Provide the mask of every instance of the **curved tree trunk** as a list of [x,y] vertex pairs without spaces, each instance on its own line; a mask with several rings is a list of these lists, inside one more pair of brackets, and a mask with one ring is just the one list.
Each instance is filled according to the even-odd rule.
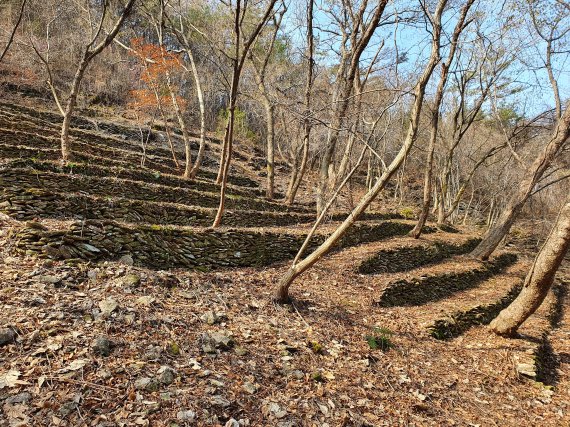
[[570,199],[562,208],[556,223],[534,262],[526,278],[524,286],[518,297],[491,322],[490,327],[494,332],[500,335],[511,336],[515,334],[522,323],[539,308],[546,297],[554,279],[556,273],[570,246]]
[[529,168],[529,173],[520,183],[493,227],[489,229],[478,246],[471,252],[471,256],[485,260],[490,256],[497,247],[501,241],[506,235],[517,218],[526,202],[531,195],[534,188],[566,142],[570,135],[570,106],[567,106],[566,110],[558,122],[554,133],[550,140]]

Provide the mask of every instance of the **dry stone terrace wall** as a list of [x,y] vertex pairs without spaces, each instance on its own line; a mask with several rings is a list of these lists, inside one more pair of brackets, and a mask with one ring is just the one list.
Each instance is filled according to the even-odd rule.
[[[65,166],[58,163],[29,160],[16,160],[6,165],[6,167],[15,168],[29,168],[40,171],[92,176],[97,177],[111,177],[136,181],[140,181],[152,184],[158,184],[176,188],[185,188],[208,192],[219,192],[219,185],[212,182],[199,179],[193,180],[188,180],[178,176],[167,174],[163,174],[142,169],[135,169],[120,167],[104,167],[96,165],[80,163],[71,163]],[[263,190],[236,186],[229,184],[227,190],[229,194],[233,194],[245,196],[262,196],[265,194]]]
[[443,260],[452,256],[468,253],[477,246],[481,239],[473,238],[461,244],[451,244],[443,242],[436,242],[430,245],[408,246],[392,249],[388,249],[377,252],[374,256],[364,261],[358,268],[358,272],[362,274],[393,273],[406,271]]
[[[93,195],[115,197],[122,197],[131,199],[178,203],[188,206],[195,206],[217,208],[219,201],[219,196],[214,193],[209,193],[188,189],[176,188],[114,178],[95,177],[80,175],[71,175],[48,172],[42,172],[30,169],[6,168],[0,171],[0,177],[6,187],[11,186],[16,191],[20,188],[40,188],[52,192],[88,192]],[[282,205],[258,199],[229,194],[227,198],[226,205],[228,209],[236,209],[266,211],[277,211],[282,212],[287,210]],[[300,211],[299,207],[292,207],[290,211]]]
[[[4,128],[3,133],[9,138],[0,138],[3,142],[14,145],[18,143],[29,148],[59,149],[59,129],[61,118],[56,114],[45,112],[40,112],[19,106],[15,106],[8,115],[0,106],[0,128]],[[95,129],[94,122],[77,118],[81,123],[85,124],[84,129],[72,128],[70,134],[76,138],[75,146],[80,148],[83,154],[90,154],[98,157],[121,158],[135,165],[139,165],[141,156],[140,137],[138,132],[131,142],[123,134],[113,137],[102,135],[100,131],[108,131],[115,126],[121,128],[121,125],[116,125],[112,123],[100,123],[98,131],[86,131],[85,129]],[[166,173],[180,173],[173,166],[170,150],[149,144],[146,148],[147,160],[144,166]],[[206,149],[206,156],[202,163],[204,167],[212,167],[216,168],[218,164],[217,155],[210,150],[211,140]],[[258,183],[244,176],[230,176],[229,182],[239,185],[251,187],[258,187]],[[208,179],[216,179],[216,172],[201,169],[199,176]],[[192,141],[192,150],[196,151],[198,147],[198,142]],[[232,166],[232,173],[236,174],[237,166]],[[183,153],[178,152],[179,160],[183,158]],[[18,109],[23,109],[25,113],[18,113]],[[50,121],[58,118],[54,123]],[[7,133],[6,128],[12,131]],[[26,117],[21,116],[26,113]],[[37,116],[43,117],[41,120]]]
[[[59,143],[60,125],[41,121],[30,121],[21,116],[11,116],[0,113],[0,128],[14,132],[37,136],[36,143],[50,144],[46,148],[53,148],[53,144]],[[70,134],[74,139],[74,144],[94,144],[101,147],[101,150],[108,149],[117,149],[129,152],[140,157],[142,151],[140,144],[140,134],[131,140],[127,139],[122,135],[116,136],[104,135],[105,129],[101,128],[98,130],[88,130],[75,128],[71,128]],[[145,149],[147,156],[157,158],[167,166],[173,166],[172,155],[169,149],[157,147],[151,144],[146,144]],[[215,158],[209,157],[209,146],[206,151],[207,155],[204,159],[203,164],[207,166],[217,166],[218,162]],[[191,141],[191,150],[196,151],[199,145],[197,141]],[[183,153],[178,152],[177,154],[182,157]],[[45,137],[43,142],[40,137]]]
[[[128,165],[135,166],[139,166],[141,162],[142,153],[137,153],[120,148],[111,148],[103,146],[94,142],[85,142],[74,139],[73,144],[75,152],[84,155],[88,155],[110,159],[118,159]],[[8,138],[1,138],[7,143],[13,145],[17,145],[32,149],[50,150],[52,149],[59,153],[59,141],[54,138],[50,138],[19,131],[8,133]],[[172,159],[167,159],[151,155],[147,155],[144,163],[145,167],[164,173],[170,173],[175,174],[179,171],[174,167]]]
[[[82,194],[55,193],[36,188],[7,187],[0,195],[0,211],[18,220],[28,220],[40,218],[104,219],[125,222],[169,225],[192,226],[210,226],[215,218],[216,209],[212,208],[188,207],[175,204],[117,198],[105,198],[90,196]],[[229,210],[224,213],[222,225],[244,227],[284,226],[310,222],[314,221],[314,215],[305,215],[274,212],[261,212],[251,211]]]
[[445,318],[437,320],[427,329],[432,337],[443,340],[453,338],[460,335],[472,327],[478,325],[484,325],[488,324],[505,308],[516,298],[522,289],[522,284],[519,283],[511,288],[508,293],[496,301],[490,304],[477,305],[467,310],[454,312]]
[[[26,147],[3,143],[3,135],[0,131],[0,159],[14,160],[17,159],[30,159],[34,161],[60,161],[62,152],[58,149],[46,149]],[[102,157],[78,152],[74,154],[74,159],[75,165],[92,165],[111,168],[120,168],[146,172],[151,174],[157,172],[147,168],[133,168],[133,164],[123,161],[115,159],[110,159]],[[242,187],[256,187],[259,185],[254,181],[242,176],[230,176],[228,180],[230,184]],[[197,176],[202,179],[215,180],[217,174],[213,171],[202,169]],[[258,190],[255,194],[262,194]]]
[[[160,269],[182,267],[201,270],[231,267],[264,266],[280,261],[290,259],[296,254],[304,239],[304,235],[269,232],[255,232],[244,230],[193,230],[151,226],[129,227],[110,221],[87,220],[73,223],[67,230],[49,230],[37,223],[28,223],[13,233],[16,249],[28,255],[61,260],[112,260],[127,254],[131,255],[137,265]],[[409,223],[381,222],[374,224],[356,224],[339,244],[337,248],[404,234],[413,227]],[[325,239],[325,235],[316,235],[312,240],[309,250],[313,249]]]
[[[77,116],[72,119],[70,135],[80,140],[76,143],[83,143],[130,151],[140,157],[140,132],[138,128],[118,124],[106,121],[87,119]],[[42,111],[37,111],[24,106],[4,104],[0,103],[0,127],[48,136],[52,136],[59,141],[60,126],[61,118],[58,114]],[[152,158],[163,167],[173,167],[170,149],[155,146],[153,142],[159,134],[155,132],[151,136],[151,144],[147,144],[145,149],[148,156]],[[219,140],[208,136],[208,143],[206,147],[206,154],[202,162],[203,167],[218,168],[218,156],[211,148],[219,145]],[[258,183],[245,177],[239,177],[244,181],[240,185],[257,187]],[[191,148],[195,153],[199,147],[198,140],[191,140]],[[236,150],[235,157],[244,160],[248,159]],[[179,162],[184,156],[184,152],[177,151]],[[154,126],[153,130],[163,131],[163,127]],[[143,130],[143,134],[148,132],[148,128]],[[165,143],[167,137],[162,134]],[[232,165],[232,172],[237,167]],[[174,127],[175,133],[180,134]],[[195,138],[200,136],[195,135],[191,133]],[[102,132],[108,134],[103,136]],[[251,184],[246,184],[247,180]]]
[[496,274],[500,273],[502,270],[516,262],[517,256],[511,253],[505,253],[498,256],[491,261],[483,263],[481,267],[462,272],[428,276],[406,280],[406,279],[399,280],[391,283],[387,286],[377,303],[380,307],[405,306],[412,306],[421,305],[433,301],[437,301],[459,291],[472,288],[476,286],[481,282]]

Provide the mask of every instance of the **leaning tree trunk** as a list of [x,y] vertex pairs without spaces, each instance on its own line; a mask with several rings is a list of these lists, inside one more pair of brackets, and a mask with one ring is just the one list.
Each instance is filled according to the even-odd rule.
[[530,173],[518,185],[513,195],[508,202],[505,208],[494,226],[489,229],[478,246],[471,252],[471,256],[485,260],[489,257],[509,231],[512,225],[517,218],[526,202],[531,195],[534,188],[545,172],[558,154],[570,135],[570,105],[568,105],[564,113],[558,122],[556,129],[548,144],[545,147],[529,168]]
[[534,262],[526,278],[524,286],[518,297],[491,322],[490,327],[496,334],[507,336],[513,336],[524,321],[537,310],[544,300],[553,282],[556,273],[570,246],[570,198],[561,210],[556,223]]
[[358,204],[342,223],[314,252],[298,263],[292,264],[278,283],[274,296],[275,301],[282,303],[290,302],[289,289],[295,278],[301,274],[317,262],[320,258],[331,250],[341,237],[343,237],[346,233],[383,189],[405,160],[416,138],[426,86],[440,57],[439,52],[441,28],[441,17],[448,0],[440,0],[436,10],[431,52],[429,61],[414,89],[415,99],[411,113],[406,137],[398,153],[371,190],[361,198]]

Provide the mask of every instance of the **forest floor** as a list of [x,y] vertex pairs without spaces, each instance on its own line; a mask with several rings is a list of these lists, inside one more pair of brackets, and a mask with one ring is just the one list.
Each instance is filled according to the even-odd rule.
[[[366,253],[407,243],[402,237],[339,251],[298,279],[293,288],[294,305],[280,306],[271,302],[271,293],[285,266],[204,273],[175,270],[160,272],[114,262],[92,265],[69,266],[63,263],[11,256],[8,238],[10,225],[4,221],[0,272],[2,317],[18,328],[16,342],[1,349],[0,360],[10,374],[0,392],[6,425],[102,426],[121,425],[257,425],[296,426],[463,425],[498,426],[567,425],[570,421],[570,363],[568,343],[568,312],[563,312],[551,336],[551,345],[557,356],[557,376],[550,387],[522,376],[515,370],[516,355],[528,351],[528,343],[541,339],[548,313],[543,308],[523,326],[521,339],[503,339],[490,334],[485,327],[475,327],[458,338],[442,342],[428,335],[424,325],[447,309],[457,308],[476,297],[492,299],[501,293],[500,287],[478,288],[454,294],[444,301],[417,307],[381,308],[373,304],[390,276],[359,275],[354,268]],[[375,326],[386,332],[389,349],[372,348],[366,337],[374,334]],[[524,274],[525,260],[504,272],[519,277]],[[441,266],[428,266],[412,273],[417,276],[435,274]],[[464,259],[447,260],[446,270],[466,267]],[[217,349],[204,349],[213,343],[207,335],[221,339]]]
[[[517,262],[492,270],[493,264],[447,254],[427,264],[434,244],[460,245],[479,233],[463,227],[460,234],[438,230],[416,240],[401,235],[374,241],[364,234],[361,242],[333,252],[295,281],[292,288],[293,304],[275,305],[271,295],[288,265],[287,261],[260,268],[221,269],[206,273],[182,269],[157,270],[144,267],[144,261],[117,253],[97,261],[34,258],[15,246],[15,232],[28,224],[17,215],[25,215],[50,230],[65,230],[89,209],[106,214],[105,220],[136,226],[141,224],[113,216],[122,213],[117,203],[128,202],[142,214],[164,190],[181,206],[169,205],[171,218],[194,221],[187,213],[196,207],[211,215],[211,206],[196,206],[188,199],[192,183],[179,181],[163,147],[155,147],[147,168],[138,167],[140,152],[135,137],[116,137],[130,129],[123,127],[112,135],[75,128],[76,146],[86,150],[75,171],[48,172],[58,159],[57,114],[0,103],[0,178],[10,179],[11,194],[0,191],[0,257],[0,427],[33,426],[311,426],[570,426],[570,349],[569,270],[562,271],[542,308],[524,324],[517,339],[499,338],[488,331],[489,314],[504,304],[512,288],[521,284],[533,256],[520,251]],[[259,195],[263,187],[242,187],[237,180],[234,189],[244,194],[242,217],[271,217],[270,211],[253,212],[250,206],[271,207]],[[242,152],[234,165],[250,180],[263,181],[259,152]],[[277,235],[306,233],[310,221],[272,227],[237,227],[244,235],[270,229]],[[380,251],[390,273],[360,274],[360,266]],[[192,226],[170,226],[166,214],[155,216],[157,234],[169,248],[171,235],[161,235],[164,225],[191,233]],[[76,191],[59,190],[55,184],[68,183],[84,174],[91,185]],[[57,204],[62,192],[78,206],[82,212],[45,209]],[[307,216],[311,211],[312,187],[305,186],[300,196]],[[127,164],[133,178],[119,178],[112,174]],[[32,171],[35,181],[22,185],[21,171]],[[454,337],[445,340],[431,328],[437,324]],[[129,179],[137,179],[138,194],[128,194],[134,187]],[[217,149],[213,147],[208,161],[215,165]],[[332,221],[321,229],[330,232],[338,222]],[[153,188],[154,173],[162,187],[160,191]],[[215,185],[205,174],[200,185]],[[21,158],[33,164],[25,170]],[[107,188],[113,175],[113,195]]]

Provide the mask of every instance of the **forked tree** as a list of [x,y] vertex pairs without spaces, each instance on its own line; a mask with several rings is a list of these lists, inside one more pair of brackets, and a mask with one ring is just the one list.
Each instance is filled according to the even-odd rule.
[[419,218],[413,230],[410,231],[410,235],[417,239],[419,238],[428,216],[432,199],[433,174],[434,156],[435,148],[438,135],[440,110],[443,99],[450,68],[455,56],[460,35],[470,22],[466,19],[469,11],[475,0],[468,0],[461,9],[460,16],[455,26],[450,42],[449,51],[447,57],[441,64],[441,72],[430,117],[430,137],[426,159],[426,163],[424,175],[423,203]]
[[388,2],[387,0],[377,0],[370,11],[368,0],[364,0],[359,3],[343,2],[343,10],[337,14],[332,8],[329,12],[338,24],[341,40],[341,53],[333,93],[332,103],[333,107],[332,116],[326,143],[319,167],[319,179],[317,189],[317,215],[321,212],[328,199],[330,189],[335,179],[330,177],[330,172],[333,162],[337,144],[345,121],[348,108],[351,100],[351,96],[360,65],[362,55],[367,48],[379,24]]
[[406,136],[399,151],[375,184],[363,197],[337,229],[314,251],[300,262],[292,264],[279,281],[274,297],[277,302],[285,303],[290,300],[289,289],[294,280],[313,265],[323,256],[331,250],[334,246],[346,233],[383,189],[402,164],[408,155],[416,139],[426,87],[435,68],[440,59],[441,18],[448,0],[439,0],[434,13],[426,13],[427,20],[431,25],[431,35],[432,35],[430,56],[426,65],[414,88],[414,100],[409,118]]
[[522,290],[518,297],[491,322],[490,327],[496,334],[507,336],[513,336],[528,317],[532,315],[540,306],[546,297],[552,285],[556,273],[570,247],[570,197],[563,206],[556,222],[544,244],[538,254],[527,276]]
[[304,108],[302,120],[303,133],[301,143],[299,149],[294,151],[293,163],[286,196],[286,203],[290,205],[294,203],[299,188],[307,169],[311,131],[312,127],[311,109],[314,78],[314,45],[313,20],[314,0],[307,0],[306,19],[306,51],[305,55],[306,67],[306,78],[304,92]]
[[484,260],[488,259],[506,235],[520,214],[524,206],[533,193],[537,185],[545,173],[564,149],[570,136],[570,102],[563,113],[558,83],[553,68],[552,58],[554,54],[559,53],[565,44],[565,39],[570,33],[570,25],[567,14],[556,14],[552,21],[545,18],[539,19],[537,8],[549,6],[547,1],[538,3],[529,1],[528,6],[532,24],[536,33],[546,46],[545,55],[543,59],[543,65],[546,70],[552,90],[555,103],[555,114],[556,122],[550,138],[533,162],[529,165],[523,178],[514,191],[496,222],[487,232],[478,246],[471,252],[471,256]]
[[234,22],[233,29],[233,46],[234,52],[231,58],[232,66],[232,73],[228,105],[227,109],[228,114],[220,159],[220,165],[217,179],[217,183],[221,184],[219,206],[212,227],[216,227],[220,225],[224,211],[227,182],[229,173],[233,149],[233,145],[235,121],[235,113],[238,97],[240,80],[243,68],[250,49],[260,33],[274,13],[274,6],[278,0],[269,0],[264,10],[253,26],[253,30],[247,34],[244,27],[244,21],[249,12],[251,5],[247,0],[235,0],[235,5],[232,1],[228,4],[231,8]]
[[69,135],[70,126],[74,111],[76,106],[81,84],[86,71],[91,62],[110,45],[120,30],[125,20],[132,11],[136,0],[129,0],[116,20],[111,30],[107,32],[104,27],[107,19],[110,6],[108,0],[104,0],[102,6],[98,23],[94,26],[89,26],[92,33],[90,40],[83,46],[67,98],[63,98],[56,89],[51,65],[49,55],[49,23],[46,36],[47,42],[47,46],[46,50],[42,51],[36,46],[30,35],[30,41],[33,49],[46,69],[47,75],[47,82],[59,111],[63,118],[60,135],[62,160],[64,164],[68,162],[72,155],[72,146]]

